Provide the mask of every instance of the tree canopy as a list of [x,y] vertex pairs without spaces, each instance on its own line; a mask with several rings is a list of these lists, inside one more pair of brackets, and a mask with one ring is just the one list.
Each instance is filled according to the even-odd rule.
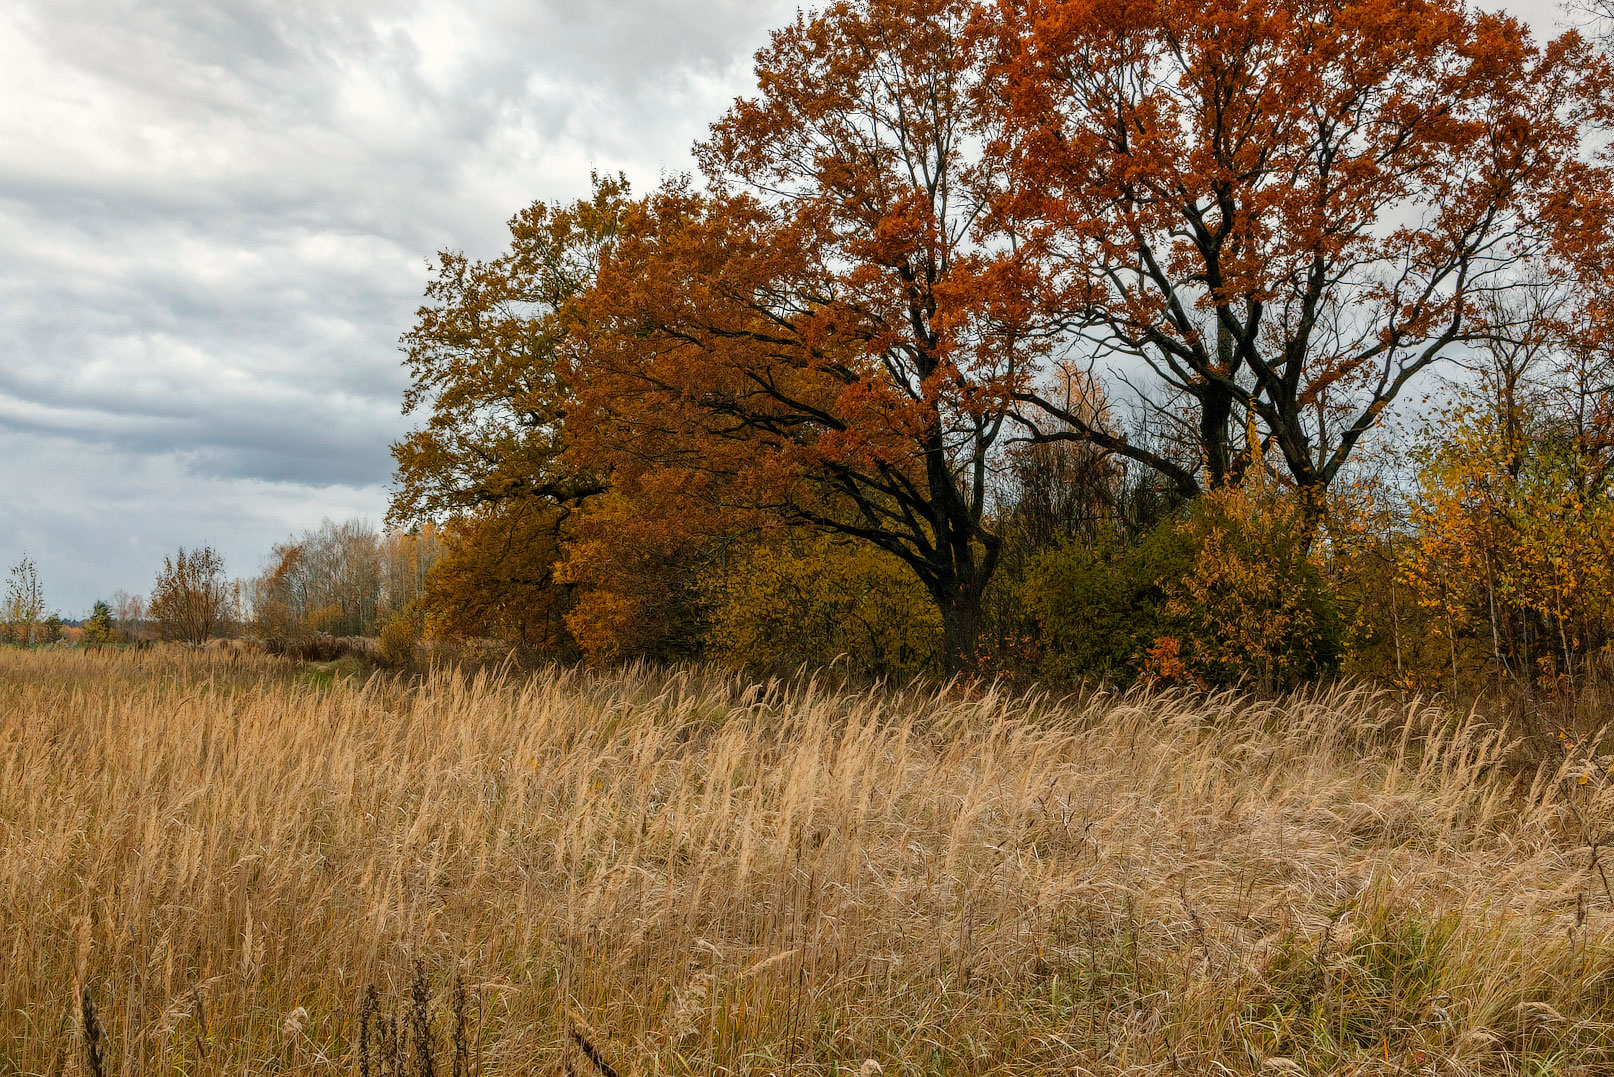
[[1454,0],[844,0],[794,18],[756,55],[757,94],[737,100],[696,147],[700,177],[675,177],[635,199],[623,179],[596,179],[593,196],[568,206],[537,203],[511,221],[511,249],[489,263],[443,254],[406,347],[413,382],[405,408],[430,412],[423,428],[400,445],[395,517],[476,516],[489,543],[510,500],[541,503],[561,566],[553,581],[576,588],[568,623],[581,639],[695,616],[665,595],[686,591],[733,537],[799,527],[870,544],[908,567],[938,609],[949,666],[973,662],[984,596],[1002,559],[1008,517],[993,504],[1000,474],[1024,445],[1074,441],[1191,499],[1271,459],[1316,526],[1329,491],[1388,408],[1424,373],[1513,330],[1496,298],[1544,277],[1582,287],[1607,275],[1609,172],[1591,134],[1611,120],[1609,64],[1573,32],[1539,46],[1515,18],[1471,12]]

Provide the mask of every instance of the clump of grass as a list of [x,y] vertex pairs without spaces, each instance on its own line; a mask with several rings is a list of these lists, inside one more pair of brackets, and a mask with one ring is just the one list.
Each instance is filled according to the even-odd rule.
[[[992,689],[838,691],[816,685],[751,684],[699,669],[354,679],[308,684],[277,659],[157,650],[124,653],[0,652],[0,1074],[94,1072],[90,1047],[128,1073],[607,1073],[1121,1073],[1605,1072],[1614,1067],[1614,911],[1591,860],[1614,803],[1610,783],[1582,782],[1571,757],[1526,764],[1504,732],[1432,705],[1341,687],[1275,700],[1151,693],[1054,700]],[[92,1034],[80,983],[100,1004]]]
[[[357,1009],[356,1068],[361,1077],[434,1077],[438,1070],[439,1046],[435,1032],[433,994],[423,961],[417,960],[406,993],[392,1005],[383,1007],[382,994],[374,984],[366,986]],[[446,1047],[452,1077],[465,1077],[472,1072],[466,995],[461,978],[456,974],[447,1004],[451,1031]]]

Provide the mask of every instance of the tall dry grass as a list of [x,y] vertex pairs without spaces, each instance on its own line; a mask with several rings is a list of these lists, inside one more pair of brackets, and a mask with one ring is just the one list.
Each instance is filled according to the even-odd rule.
[[490,1074],[596,1072],[585,1048],[620,1073],[1614,1073],[1614,910],[1587,846],[1612,804],[1602,780],[1578,781],[1573,765],[1522,766],[1504,737],[1430,707],[1342,689],[1275,702],[1137,694],[1058,704],[1003,694],[759,688],[701,672],[435,677],[421,686],[312,677],[270,660],[157,652],[119,655],[0,652],[0,1073],[86,1072],[80,990],[94,997],[107,1073],[359,1073],[358,1041],[425,1021],[446,1075],[458,973],[466,1069]]

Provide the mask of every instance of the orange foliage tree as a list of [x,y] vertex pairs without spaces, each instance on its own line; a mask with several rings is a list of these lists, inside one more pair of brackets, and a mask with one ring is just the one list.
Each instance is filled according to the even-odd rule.
[[988,485],[995,449],[1006,436],[1016,395],[1036,378],[1049,341],[1031,321],[1028,283],[1018,272],[1012,235],[982,227],[991,181],[974,111],[978,68],[959,44],[974,8],[961,0],[860,0],[835,4],[776,32],[756,61],[760,96],[738,101],[697,150],[710,190],[677,181],[663,187],[621,232],[586,303],[573,380],[589,427],[575,443],[587,459],[607,459],[617,474],[637,470],[677,471],[686,497],[861,539],[901,559],[918,577],[940,610],[948,659],[958,665],[972,658],[983,592],[999,559],[1002,538],[988,518]]
[[[979,34],[990,56],[986,88],[999,111],[994,150],[1004,155],[1009,185],[996,210],[1014,221],[1077,348],[1095,361],[1119,355],[1151,370],[1161,386],[1143,400],[1184,431],[1210,484],[1239,480],[1249,460],[1243,431],[1251,417],[1312,510],[1382,413],[1424,369],[1456,356],[1490,331],[1479,311],[1481,299],[1515,282],[1521,262],[1561,243],[1610,191],[1609,171],[1582,151],[1586,126],[1608,121],[1607,65],[1574,33],[1537,47],[1519,20],[1445,0],[1001,0],[984,15]],[[1192,497],[1202,487],[1200,470],[1155,452],[1135,452]],[[1029,400],[1057,413],[1057,403],[1029,393]]]
[[604,487],[589,468],[572,469],[563,453],[568,392],[556,366],[556,347],[567,336],[569,302],[593,281],[601,249],[609,243],[629,196],[624,179],[596,176],[592,196],[569,205],[534,203],[510,220],[511,243],[507,252],[488,262],[472,261],[460,252],[442,251],[413,328],[401,339],[412,382],[404,397],[404,413],[425,413],[423,425],[393,447],[398,482],[388,516],[392,523],[418,523],[496,507],[512,500],[533,499],[570,504]]

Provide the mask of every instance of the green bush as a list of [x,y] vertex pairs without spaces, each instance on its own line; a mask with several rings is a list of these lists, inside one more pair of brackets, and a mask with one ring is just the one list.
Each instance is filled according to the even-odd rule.
[[1278,690],[1336,670],[1342,651],[1342,627],[1326,578],[1308,554],[1307,526],[1298,508],[1257,487],[1253,491],[1221,490],[1199,497],[1183,513],[1155,528],[1135,544],[1089,547],[1066,546],[1045,552],[1035,562],[1027,584],[1027,601],[1036,614],[1044,638],[1044,673],[1064,681],[1093,680],[1124,685],[1145,678],[1218,686],[1235,684]]
[[1043,673],[1061,683],[1088,681],[1128,685],[1142,674],[1149,647],[1167,631],[1166,592],[1161,582],[1185,577],[1190,572],[1192,551],[1180,530],[1167,523],[1131,545],[1109,543],[1091,547],[1067,545],[1046,550],[1034,559],[1025,588],[1025,599],[1042,631]]

